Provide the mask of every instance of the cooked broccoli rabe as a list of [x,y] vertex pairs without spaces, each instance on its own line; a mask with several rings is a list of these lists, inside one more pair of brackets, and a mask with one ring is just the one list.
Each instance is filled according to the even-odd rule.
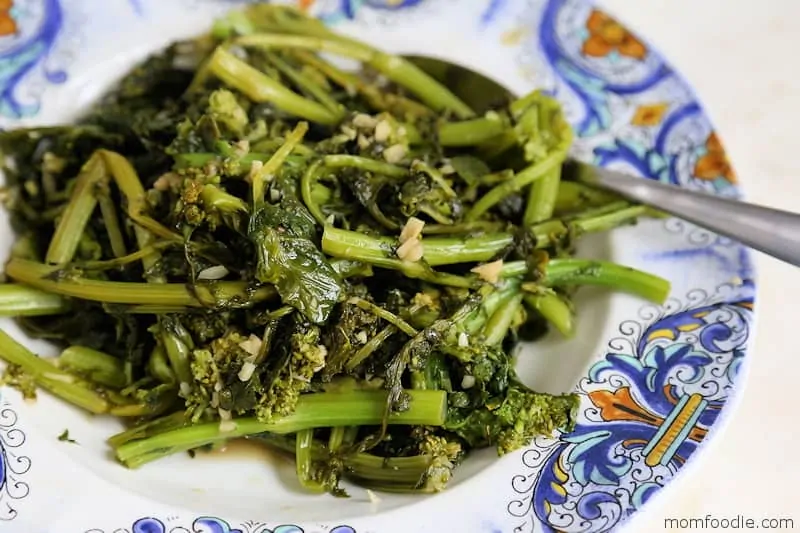
[[[107,440],[121,464],[133,469],[169,455],[220,446],[231,439],[249,438],[286,452],[296,464],[298,484],[308,491],[345,495],[342,479],[382,491],[435,492],[447,487],[455,469],[476,449],[494,447],[501,455],[527,446],[535,436],[570,430],[575,420],[576,394],[552,395],[529,390],[515,374],[513,355],[522,339],[534,340],[551,328],[566,336],[575,334],[576,311],[569,298],[584,284],[626,291],[660,303],[670,286],[657,276],[608,262],[574,257],[574,244],[582,235],[636,222],[648,210],[575,181],[566,159],[573,134],[557,101],[539,92],[494,98],[480,86],[453,82],[450,75],[429,64],[391,55],[337,33],[289,6],[258,3],[219,20],[208,35],[175,44],[140,64],[75,124],[0,132],[0,148],[7,184],[4,197],[17,238],[0,287],[0,314],[14,318],[27,334],[59,343],[63,353],[54,359],[39,358],[7,334],[0,331],[0,357],[7,363],[2,381],[32,397],[39,388],[94,414],[126,418],[131,427]],[[364,69],[346,72],[328,60],[323,50],[361,61]]]

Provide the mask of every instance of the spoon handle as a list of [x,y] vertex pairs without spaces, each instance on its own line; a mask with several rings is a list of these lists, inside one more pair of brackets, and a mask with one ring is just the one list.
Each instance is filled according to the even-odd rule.
[[793,265],[800,266],[800,215],[793,213],[685,189],[603,168],[596,168],[584,175],[589,183],[615,192],[629,199],[655,208],[737,241],[745,245]]

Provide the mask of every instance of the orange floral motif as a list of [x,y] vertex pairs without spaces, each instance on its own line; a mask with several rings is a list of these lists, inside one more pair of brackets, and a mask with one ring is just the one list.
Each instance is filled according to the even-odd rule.
[[298,0],[298,5],[301,10],[306,11],[315,3],[315,0]]
[[628,387],[623,387],[615,391],[599,390],[589,393],[590,399],[594,405],[600,409],[600,413],[602,418],[607,421],[614,420],[626,420],[640,422],[656,426],[660,426],[664,422],[663,418],[651,413],[641,406],[636,401],[632,396]]
[[14,35],[17,31],[17,26],[16,22],[12,17],[10,12],[13,6],[13,0],[0,0],[0,36]]
[[[639,422],[659,427],[664,423],[664,418],[656,415],[644,408],[633,398],[629,387],[623,387],[614,391],[600,390],[590,392],[589,397],[593,404],[600,409],[600,414],[603,420],[608,421],[623,420]],[[695,426],[690,429],[688,438],[694,441],[699,442],[703,440],[707,433],[706,429]],[[672,395],[671,385],[665,385],[664,391],[668,400],[676,405],[678,400]],[[631,440],[625,442],[632,444],[644,442]]]
[[725,179],[732,184],[736,183],[736,177],[731,166],[729,161],[716,133],[712,133],[705,142],[706,153],[697,160],[694,169],[694,175],[698,178],[708,180],[715,180],[721,177]]
[[642,105],[637,108],[631,120],[632,125],[645,127],[658,125],[662,121],[665,114],[669,107],[669,103],[655,103],[657,104],[646,105]]
[[646,56],[647,50],[643,43],[616,21],[600,10],[593,9],[585,25],[590,35],[583,44],[583,54],[594,57],[604,57],[615,51],[624,56],[640,60]]

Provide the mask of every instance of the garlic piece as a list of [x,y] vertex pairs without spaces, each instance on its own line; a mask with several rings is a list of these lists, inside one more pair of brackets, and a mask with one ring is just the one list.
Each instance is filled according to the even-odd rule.
[[410,217],[402,229],[399,238],[399,242],[402,244],[411,239],[419,239],[425,224],[425,222],[415,217]]
[[503,266],[503,260],[497,260],[492,262],[477,266],[471,269],[471,272],[477,274],[479,278],[489,283],[498,283]]
[[386,161],[393,164],[398,163],[406,156],[406,148],[401,144],[396,144],[386,148],[383,152],[383,156]]

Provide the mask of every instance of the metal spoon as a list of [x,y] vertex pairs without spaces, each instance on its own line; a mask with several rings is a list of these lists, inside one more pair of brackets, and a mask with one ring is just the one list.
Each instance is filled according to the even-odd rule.
[[[800,215],[793,213],[700,192],[692,191],[676,186],[576,162],[590,171],[579,173],[584,183],[612,191],[633,201],[653,207],[661,211],[683,219],[793,265],[800,266]],[[419,67],[446,84],[460,97],[477,111],[485,110],[494,105],[501,105],[514,97],[507,89],[494,81],[465,67],[436,59],[420,56],[405,56]]]

